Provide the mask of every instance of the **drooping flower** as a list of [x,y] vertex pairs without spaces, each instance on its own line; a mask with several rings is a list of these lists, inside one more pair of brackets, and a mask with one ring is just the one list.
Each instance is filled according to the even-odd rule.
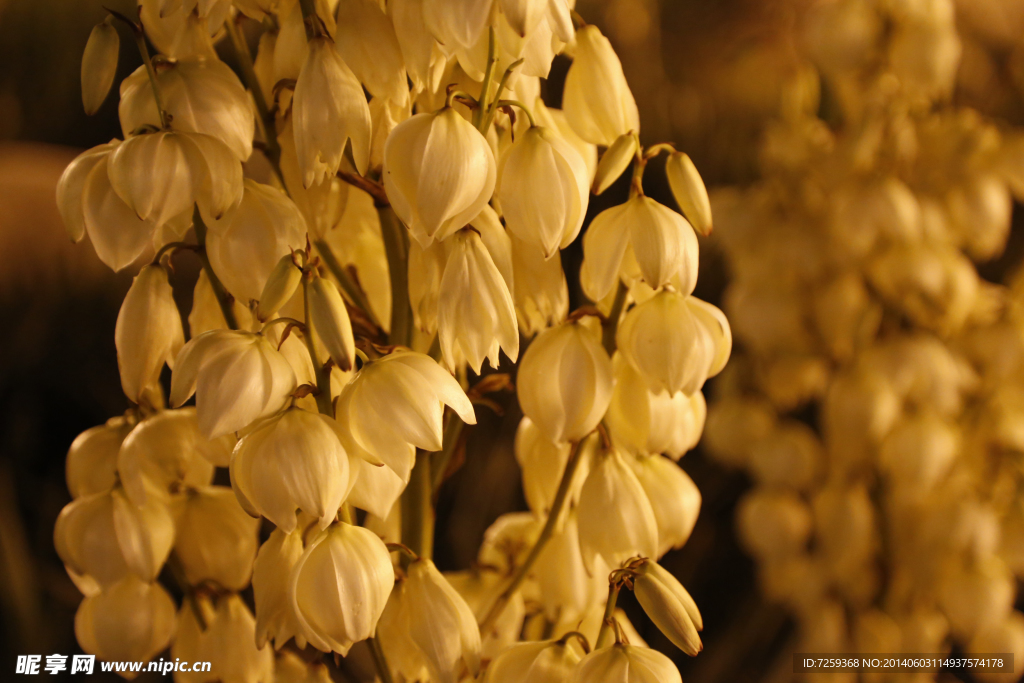
[[211,662],[210,671],[175,672],[175,678],[187,683],[209,683],[228,680],[243,683],[261,683],[274,679],[274,656],[271,648],[254,644],[255,619],[237,592],[220,596],[214,608],[209,597],[200,594],[185,601],[179,612],[175,640],[171,648],[171,656],[182,661],[197,662]]
[[520,642],[507,649],[489,664],[484,679],[485,683],[565,683],[580,659],[580,655],[572,645],[555,641]]
[[297,529],[289,534],[279,528],[273,531],[259,549],[252,567],[252,584],[256,610],[256,643],[259,648],[272,639],[275,650],[279,650],[293,636],[300,649],[305,647],[306,642],[288,594],[291,573],[304,551],[302,539],[303,529]]
[[571,683],[620,683],[625,680],[631,683],[682,683],[682,679],[677,668],[667,656],[655,650],[626,644],[616,644],[611,647],[595,650],[581,660],[577,665],[569,681]]
[[204,486],[189,491],[175,504],[177,537],[173,548],[190,585],[197,585],[204,581],[211,581],[228,590],[243,590],[249,583],[257,550],[259,521],[248,515],[240,506],[231,488],[222,486]]
[[576,48],[573,62],[567,73],[563,98],[563,109],[570,124],[581,138],[596,145],[611,146],[619,136],[632,131],[639,131],[639,118],[637,106],[625,78],[621,64],[609,41],[596,26],[588,25],[578,29],[576,33]]
[[84,651],[107,661],[147,661],[168,646],[173,636],[175,627],[175,605],[167,591],[158,583],[148,583],[133,575],[129,575],[102,592],[84,599],[75,615],[75,635]]
[[78,435],[70,446],[65,463],[66,483],[73,498],[78,498],[86,495],[108,491],[114,487],[117,482],[117,465],[118,453],[125,438],[135,425],[122,416],[109,419],[105,424],[93,427]]

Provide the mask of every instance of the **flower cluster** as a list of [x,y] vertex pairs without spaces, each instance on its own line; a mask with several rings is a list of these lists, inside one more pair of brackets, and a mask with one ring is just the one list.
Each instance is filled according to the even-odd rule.
[[[134,37],[144,64],[121,84],[119,112],[124,138],[95,147],[71,162],[57,188],[58,203],[72,240],[88,236],[101,260],[115,271],[142,263],[119,313],[114,339],[129,412],[79,436],[67,457],[68,484],[74,498],[56,523],[55,546],[85,598],[75,621],[83,649],[109,660],[146,660],[170,646],[172,657],[212,662],[211,679],[225,683],[328,678],[324,653],[372,659],[381,681],[552,680],[680,681],[671,660],[646,646],[614,604],[621,588],[631,588],[655,624],[687,655],[700,652],[701,615],[691,596],[656,560],[687,541],[699,513],[701,493],[675,462],[699,441],[706,410],[701,388],[729,359],[732,333],[722,311],[692,296],[698,269],[698,236],[712,230],[709,198],[693,162],[669,144],[640,145],[638,110],[610,42],[561,0],[342,0],[141,0],[138,21],[113,12],[91,35],[82,66],[83,102],[90,113],[102,106],[116,71],[120,27]],[[463,426],[476,424],[476,405],[496,405],[485,394],[509,390],[517,359],[515,386],[524,415],[514,443],[530,511],[503,516],[489,529],[475,569],[442,575],[431,560],[435,494],[452,469]],[[632,167],[630,200],[598,215],[583,236],[582,289],[593,303],[570,313],[567,278],[558,254],[580,237],[592,191],[601,193]],[[185,327],[175,298],[172,258],[191,252],[202,264]],[[647,162],[663,152],[680,213],[645,196],[642,181]],[[547,107],[539,92],[556,54],[572,54],[561,110]],[[230,41],[242,78],[219,59],[213,45]],[[176,581],[180,606],[157,579]],[[203,683],[203,674],[175,674],[177,679]],[[259,31],[255,60],[246,38]]]
[[[1019,140],[971,111],[947,103],[960,52],[951,3],[841,1],[821,5],[808,19],[809,64],[788,88],[781,117],[769,126],[762,151],[763,180],[744,191],[727,191],[715,199],[722,243],[733,273],[725,302],[742,347],[708,415],[708,447],[725,463],[746,468],[756,483],[738,508],[738,531],[749,552],[759,560],[763,591],[795,613],[801,630],[798,652],[939,652],[955,644],[971,653],[1024,648],[1024,617],[1014,610],[1015,576],[1021,576],[1021,488],[1018,467],[1021,380],[1019,355],[1024,339],[1018,292],[983,280],[975,265],[1001,255],[1009,233],[1012,198],[1021,196]],[[819,120],[818,70],[840,106],[835,119]]]

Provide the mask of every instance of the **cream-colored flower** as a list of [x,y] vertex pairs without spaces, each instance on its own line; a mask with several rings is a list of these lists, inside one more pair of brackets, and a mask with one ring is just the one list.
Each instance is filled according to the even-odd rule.
[[347,503],[359,509],[364,510],[380,519],[386,519],[398,500],[408,482],[389,467],[376,465],[360,458],[351,458],[353,483],[351,492],[346,500]]
[[[444,577],[465,600],[472,610],[479,623],[487,614],[507,584],[505,577],[495,569],[479,568],[454,572],[445,572]],[[481,632],[481,660],[492,659],[518,641],[522,632],[526,608],[521,590],[513,595],[488,630]]]
[[611,146],[620,135],[640,129],[638,110],[633,96],[625,79],[621,64],[609,41],[595,25],[588,25],[577,29],[574,59],[567,73],[563,98],[563,109],[567,119],[577,134],[585,140],[596,145]]
[[231,488],[222,486],[205,486],[188,491],[175,505],[177,536],[174,549],[190,585],[197,585],[204,581],[210,581],[229,590],[241,590],[248,586],[257,549],[259,521],[248,515],[240,506]]
[[380,619],[379,629],[389,663],[409,680],[422,680],[424,674],[438,683],[455,683],[463,678],[463,666],[474,676],[480,667],[481,640],[476,618],[467,603],[436,568],[432,560],[420,558],[409,565],[406,578],[396,585]]
[[158,583],[148,583],[133,575],[129,575],[97,595],[88,597],[81,603],[75,616],[75,632],[77,640],[84,651],[106,661],[147,661],[169,645],[175,631],[175,605],[167,591]]
[[[438,310],[438,332],[443,356],[449,367],[456,367],[464,357],[474,372],[479,373],[485,358],[494,369],[499,366],[499,353],[502,349],[513,362],[518,358],[519,338],[515,308],[509,288],[479,233],[471,228],[457,232],[450,240],[451,247],[440,283]],[[510,258],[509,248],[505,248],[504,255]]]
[[278,650],[294,636],[300,649],[305,647],[306,642],[288,594],[288,588],[292,570],[304,552],[302,537],[304,530],[299,528],[289,534],[279,528],[273,531],[267,541],[261,545],[252,568],[252,582],[256,611],[256,643],[259,648],[272,639],[274,648]]
[[697,280],[699,246],[694,232],[682,215],[643,195],[638,195],[624,204],[605,210],[594,219],[583,238],[584,261],[581,273],[581,283],[587,296],[599,302],[612,292],[623,270],[623,263],[627,256],[627,250],[631,252],[645,282],[654,289],[675,281],[687,295],[692,292]]
[[658,548],[658,527],[654,511],[644,489],[622,454],[614,450],[598,456],[581,490],[577,509],[581,552],[588,568],[593,566],[595,556],[599,555],[612,567],[618,567],[621,562],[634,556],[655,558]]
[[201,595],[186,599],[179,612],[175,640],[171,648],[171,657],[190,662],[210,662],[210,671],[175,671],[175,680],[185,683],[216,683],[220,681],[231,681],[241,683],[263,683],[274,679],[274,654],[271,648],[254,645],[255,619],[237,592],[220,596],[214,608],[209,597]]
[[496,190],[509,232],[524,241],[543,248],[545,258],[550,258],[573,241],[579,233],[585,217],[589,199],[589,177],[586,164],[577,152],[554,131],[541,126],[534,126],[518,137],[501,159]]
[[658,558],[671,549],[682,547],[688,539],[698,518],[702,500],[700,492],[693,480],[674,462],[658,455],[631,458],[630,463],[649,500],[657,522],[658,536]]
[[239,496],[256,511],[287,532],[296,529],[296,508],[317,519],[321,529],[326,528],[334,519],[351,486],[349,457],[339,439],[336,423],[329,417],[293,407],[259,425],[239,441],[231,460],[232,484]]
[[444,239],[460,229],[477,217],[491,198],[496,178],[496,164],[489,144],[476,128],[449,106],[434,113],[417,114],[395,127],[385,144],[383,177],[386,190],[394,210],[425,249],[435,239]]
[[[245,161],[251,156],[255,124],[254,113],[250,98],[240,80],[226,64],[218,59],[190,58],[161,64],[157,76],[164,111],[171,117],[171,127],[177,131],[210,135],[225,143],[239,161]],[[126,139],[144,126],[162,127],[153,93],[153,88],[145,67],[141,66],[125,79],[120,86],[119,114],[123,133]]]
[[407,76],[400,45],[394,27],[377,0],[355,0],[351,2],[338,3],[336,40],[338,50],[346,63],[374,97],[400,102],[408,98]]
[[682,683],[682,679],[677,668],[667,656],[655,650],[626,644],[617,644],[611,647],[595,650],[581,660],[568,680],[571,683],[619,683],[623,681],[630,683]]
[[93,427],[78,435],[70,446],[65,463],[66,483],[73,498],[111,490],[117,484],[117,459],[122,442],[135,425],[124,417],[114,417],[102,425]]
[[[524,494],[528,505],[533,512],[542,516],[550,509],[572,449],[568,442],[551,442],[529,417],[523,417],[516,431],[514,447],[516,459],[521,469]],[[588,471],[589,461],[583,461],[577,467],[567,503],[573,505]]]
[[612,364],[597,335],[583,323],[574,321],[546,330],[536,337],[523,356],[517,377],[517,392],[523,411],[552,442],[579,441],[592,431],[603,416],[611,399],[613,384]]
[[54,545],[62,561],[77,574],[87,575],[103,586],[115,583],[131,572],[120,549],[114,524],[114,499],[111,493],[105,492],[82,497],[70,503],[63,508],[56,522],[54,532]]
[[476,45],[485,31],[491,16],[493,0],[422,0],[423,14],[426,25],[448,56],[459,50],[468,50]]
[[81,68],[81,81],[83,105],[87,115],[94,115],[103,103],[109,92],[116,74],[120,43],[117,31],[112,24],[112,17],[94,26],[90,33],[82,59]]
[[546,617],[557,623],[568,624],[581,620],[598,604],[604,602],[608,592],[608,575],[610,570],[606,562],[599,557],[594,557],[590,566],[585,563],[581,549],[577,512],[572,511],[567,514],[561,527],[545,546],[531,574],[537,584],[538,593],[537,600],[542,606]]
[[572,645],[554,641],[521,642],[506,650],[489,664],[484,679],[485,683],[563,683],[568,680],[573,669],[580,659],[578,652]]
[[[170,402],[179,407],[195,392],[196,408],[201,432],[209,438],[215,438],[241,429],[280,410],[297,385],[295,375],[287,360],[264,335],[226,330],[215,330],[203,334],[187,343],[181,350],[175,362],[176,371],[172,376]],[[240,386],[248,387],[245,391],[237,391]]]
[[669,156],[666,166],[666,174],[674,197],[693,228],[700,234],[706,236],[711,233],[713,227],[710,202],[705,185],[690,157],[684,153],[676,152]]
[[652,392],[666,391],[672,396],[681,391],[686,395],[697,393],[707,378],[719,373],[729,359],[732,343],[731,331],[725,317],[719,309],[698,299],[666,289],[631,309],[622,320],[617,333],[618,346],[623,355],[645,380]]
[[425,0],[394,0],[387,4],[387,11],[392,21],[408,74],[416,91],[435,91],[439,86],[440,80],[443,76],[446,60],[436,40],[426,25],[423,8]]
[[568,312],[569,299],[567,281],[559,258],[546,259],[541,248],[511,236],[513,278],[516,285],[513,292],[520,332],[527,337],[531,337],[550,326],[564,320]]
[[365,173],[368,165],[371,130],[370,111],[360,83],[335,48],[334,42],[328,37],[318,36],[309,41],[307,55],[297,81],[293,102],[293,125],[296,151],[305,189],[320,183],[339,170],[347,141],[351,143],[353,156],[358,172]]
[[407,479],[413,464],[416,448],[432,451],[441,450],[443,431],[442,419],[444,406],[448,404],[466,424],[475,424],[476,420],[472,404],[456,380],[427,355],[409,351],[395,351],[387,356],[364,365],[344,388],[337,401],[336,411],[345,447],[351,455],[371,461],[383,461],[403,479]]
[[185,12],[183,6],[169,7],[164,11],[164,0],[139,0],[140,20],[147,36],[160,53],[172,59],[183,59],[194,57],[216,58],[216,54],[211,36],[221,28],[231,9],[231,3],[220,0],[205,4],[207,12],[202,15],[198,12]]
[[353,644],[374,635],[379,619],[394,585],[394,573],[387,547],[375,534],[361,527],[341,523],[322,531],[311,540],[293,569],[289,585],[289,599],[308,642],[318,649],[346,655]]
[[[155,497],[150,498],[143,505],[138,506],[127,497],[122,490],[114,489],[111,493],[113,501],[113,519],[119,547],[129,569],[138,576],[147,581],[155,581],[169,555],[176,536],[176,529],[172,514],[165,502]],[[68,543],[72,545],[76,542],[72,537]]]
[[670,641],[690,656],[696,656],[703,648],[698,632],[703,629],[703,621],[696,604],[691,596],[676,578],[651,559],[641,565],[638,576],[634,580],[634,592],[643,609],[655,624]]
[[240,204],[218,221],[211,222],[208,227],[206,246],[211,265],[229,292],[242,302],[260,298],[270,274],[281,258],[295,250],[304,248],[306,241],[306,223],[300,211],[284,192],[274,187],[246,179],[244,183],[244,193]]
[[313,332],[337,367],[346,372],[352,369],[355,356],[355,347],[351,322],[343,299],[337,285],[332,281],[319,277],[313,279],[308,288],[310,320]]
[[133,401],[140,404],[145,393],[158,385],[159,377],[165,363],[173,367],[174,359],[184,343],[184,333],[180,316],[166,270],[162,266],[150,265],[143,268],[133,281],[119,312],[115,329],[115,343],[123,391]]

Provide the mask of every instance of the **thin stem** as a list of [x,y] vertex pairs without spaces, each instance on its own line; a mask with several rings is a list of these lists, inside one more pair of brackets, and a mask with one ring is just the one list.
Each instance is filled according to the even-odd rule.
[[382,648],[379,641],[379,636],[372,636],[366,640],[370,650],[382,683],[393,683],[393,679]]
[[453,412],[449,417],[449,421],[445,428],[443,436],[443,448],[431,462],[432,468],[432,492],[435,496],[443,482],[449,463],[459,441],[464,425],[463,421]]
[[310,277],[305,273],[302,280],[303,285],[304,313],[306,322],[304,337],[306,345],[315,373],[317,388],[317,393],[315,397],[318,409],[321,414],[333,417],[333,406],[331,400],[330,370],[325,365],[320,363],[314,345],[310,311],[309,290]]
[[322,260],[330,272],[337,279],[342,290],[352,304],[362,310],[368,319],[375,327],[380,328],[381,326],[372,309],[365,294],[340,263],[329,244],[325,240],[321,239],[315,241],[314,245]]
[[316,10],[316,4],[315,0],[299,0],[300,8],[303,18],[306,30],[307,41],[312,38],[321,36],[325,34],[325,28]]
[[158,111],[162,128],[166,129],[170,127],[171,118],[164,107],[156,72],[147,46],[143,29],[140,24],[131,20],[119,13],[108,10],[115,17],[128,24],[131,30],[141,57],[145,66],[154,95],[155,105]]
[[589,641],[586,636],[578,631],[569,631],[556,641],[564,646],[566,645],[571,638],[576,638],[584,652],[584,654],[589,654],[591,651]]
[[610,582],[608,596],[606,606],[598,636],[595,645],[595,650],[604,647],[614,619],[614,612],[621,587],[621,585],[618,581]]
[[647,161],[642,154],[642,148],[638,143],[637,152],[634,163],[630,189],[630,199],[639,196],[643,196],[642,180]]
[[239,27],[237,18],[229,18],[226,24],[227,30],[235,50],[243,77],[253,97],[258,113],[257,121],[265,143],[265,154],[281,184],[285,186],[283,174],[280,165],[281,148],[276,135],[276,121],[268,106],[267,101],[255,72],[251,54]]
[[544,527],[525,561],[518,569],[508,585],[480,623],[481,632],[488,631],[525,579],[553,534],[563,511],[576,470],[581,458],[580,442],[573,442],[570,455]]
[[479,129],[485,135],[492,122],[497,109],[497,105],[510,77],[514,70],[524,62],[524,59],[519,59],[507,67],[499,83],[493,99],[487,109],[486,115]]
[[604,323],[602,334],[602,344],[609,355],[613,354],[616,348],[616,341],[617,327],[621,317],[623,309],[625,305],[628,292],[628,287],[620,280],[614,301],[608,316]]
[[392,297],[392,306],[389,339],[389,344],[409,346],[412,330],[412,313],[409,300],[408,277],[408,236],[391,207],[382,207],[378,209],[388,266]]
[[284,323],[297,327],[301,331],[305,329],[305,324],[293,318],[287,317],[279,317],[265,323],[261,328],[261,332],[265,332],[270,327],[275,324]]
[[535,119],[527,106],[518,100],[501,100],[497,103],[499,107],[506,107],[513,106],[517,107],[527,114],[531,127],[536,127]]
[[219,304],[227,326],[234,331],[240,328],[233,308],[234,298],[226,289],[214,271],[208,257],[205,246],[206,242],[207,227],[202,218],[197,205],[193,214],[193,224],[198,246],[197,253],[201,261],[202,267],[206,273]]
[[176,251],[180,249],[195,250],[197,246],[179,241],[177,242],[171,242],[166,244],[158,250],[152,261],[152,265],[157,265],[166,253]]
[[456,98],[468,101],[474,106],[478,108],[480,106],[476,99],[464,91],[459,90],[449,87],[449,89],[446,96],[445,107],[451,107],[453,102]]
[[643,154],[644,159],[649,160],[654,158],[659,155],[663,151],[667,152],[670,154],[677,151],[674,144],[670,143],[658,143],[647,148]]
[[401,543],[385,543],[386,546],[389,552],[397,552],[404,553],[411,561],[415,561],[419,559],[419,556],[409,547]]
[[[421,558],[430,559],[432,555],[434,530],[434,513],[432,502],[430,452],[418,451],[410,480],[401,498],[402,530],[402,542],[417,555]],[[406,560],[403,556],[403,565],[407,564]]]
[[[480,132],[485,134],[486,128],[480,126],[484,119],[484,114],[488,104],[489,91],[494,69],[497,61],[496,50],[496,37],[493,25],[489,27],[488,59],[481,87],[479,102],[479,106],[473,113],[473,125],[477,127]],[[501,96],[499,92],[496,98]]]

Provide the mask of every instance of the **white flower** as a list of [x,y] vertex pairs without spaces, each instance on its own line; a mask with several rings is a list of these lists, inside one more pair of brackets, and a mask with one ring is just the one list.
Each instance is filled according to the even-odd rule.
[[343,299],[337,285],[333,281],[317,277],[310,282],[308,290],[309,302],[309,314],[313,332],[322,344],[327,353],[339,369],[346,372],[352,369],[355,356],[354,340],[351,322]]
[[495,185],[496,167],[491,147],[476,128],[449,106],[436,112],[415,115],[395,127],[385,144],[383,177],[387,194],[396,213],[409,228],[413,236],[426,248],[432,240],[446,238],[473,220],[490,200]]
[[330,37],[317,36],[309,41],[307,55],[296,84],[293,102],[293,122],[296,150],[304,187],[308,188],[337,173],[344,153],[346,142],[351,141],[356,168],[361,174],[366,172],[369,158],[371,123],[369,108],[359,81],[342,59]]
[[630,463],[649,500],[657,522],[658,538],[658,558],[672,548],[681,548],[690,536],[698,517],[702,499],[699,489],[689,476],[674,462],[658,455],[630,458]]
[[295,375],[287,360],[263,335],[227,330],[215,330],[205,333],[187,343],[181,350],[175,362],[176,371],[172,375],[170,402],[179,407],[195,392],[200,431],[210,439],[240,430],[262,417],[266,417],[280,410],[297,385]]
[[489,664],[484,679],[485,683],[565,683],[580,658],[575,647],[556,641],[520,642],[506,650]]
[[73,498],[78,498],[86,495],[108,491],[114,487],[117,482],[117,458],[122,443],[135,424],[120,416],[109,419],[105,424],[90,428],[77,436],[70,446],[65,463],[67,487]]
[[414,324],[423,332],[432,335],[437,331],[437,320],[440,283],[447,261],[447,252],[451,241],[435,242],[424,249],[414,239],[409,245],[408,273],[410,305],[412,309]]
[[343,389],[336,406],[337,419],[343,426],[344,444],[350,454],[373,462],[376,458],[385,463],[403,479],[407,479],[413,463],[416,448],[437,452],[442,446],[442,419],[444,406],[448,404],[466,424],[475,424],[476,420],[472,404],[456,380],[427,355],[408,351],[395,351],[387,356],[366,364]]
[[551,328],[538,335],[524,353],[517,376],[517,392],[523,411],[552,442],[578,441],[591,432],[604,415],[611,398],[613,383],[612,365],[596,334],[583,324],[574,321]]
[[581,551],[586,565],[592,568],[595,556],[599,555],[612,567],[616,567],[632,556],[655,557],[658,547],[658,531],[656,518],[646,493],[635,475],[619,452],[612,451],[598,457],[581,490],[577,509]]
[[678,670],[669,658],[656,650],[625,644],[617,644],[611,647],[595,650],[581,660],[568,680],[571,683],[683,683]]
[[[176,535],[175,525],[171,512],[163,501],[156,498],[149,499],[142,506],[137,506],[125,496],[123,491],[115,488],[111,493],[113,501],[113,519],[119,547],[128,567],[134,574],[147,581],[156,580],[169,554]],[[69,543],[73,545],[76,539],[69,538]]]
[[485,30],[491,15],[493,0],[422,0],[424,20],[427,27],[441,45],[446,55],[451,55],[461,49],[465,50],[473,47],[477,44]]
[[681,391],[688,396],[696,393],[708,378],[719,373],[728,360],[732,344],[731,331],[724,315],[714,306],[671,290],[662,290],[646,301],[632,308],[624,317],[617,331],[617,344],[623,355],[644,378],[652,391],[666,391],[672,396]]
[[387,547],[376,535],[366,529],[344,523],[340,523],[319,533],[309,544],[293,569],[289,585],[289,599],[308,642],[318,649],[346,655],[353,644],[374,635],[378,621],[394,585],[394,573]]
[[190,585],[197,585],[204,581],[211,581],[228,590],[243,590],[249,583],[258,544],[259,521],[249,516],[240,506],[231,488],[222,486],[204,486],[188,491],[176,505],[175,514],[177,533],[174,549]]
[[[246,161],[251,154],[255,125],[254,113],[250,98],[240,80],[226,64],[218,59],[193,58],[161,63],[156,73],[164,111],[171,116],[171,128],[177,131],[210,135],[225,143],[239,161]],[[141,66],[121,83],[120,90],[121,98],[118,111],[123,133],[126,139],[145,125],[162,128],[154,97],[152,85],[145,67]]]
[[594,219],[583,238],[584,261],[581,273],[581,283],[587,296],[599,302],[612,291],[618,281],[627,249],[631,250],[645,282],[655,289],[675,280],[686,294],[692,293],[697,281],[699,246],[694,232],[682,215],[643,195],[638,195],[624,204],[605,210]]
[[[175,671],[175,680],[185,683],[215,683],[219,681],[231,681],[241,683],[263,683],[274,679],[274,651],[268,647],[257,647],[254,643],[255,619],[239,595],[231,592],[219,598],[215,608],[210,603],[210,597],[199,595],[185,600],[179,612],[177,631],[170,653],[173,658],[191,662],[211,662],[210,671]],[[202,623],[196,612],[202,612]]]
[[54,532],[54,545],[62,561],[77,574],[87,575],[103,586],[117,582],[130,572],[119,546],[114,524],[114,499],[110,493],[98,493],[75,500],[63,508],[56,522]]
[[416,91],[434,91],[438,88],[447,62],[436,40],[426,26],[423,7],[425,0],[394,0],[386,4],[388,13],[393,22],[395,31],[409,77]]
[[119,312],[115,329],[115,343],[123,390],[130,400],[139,404],[147,391],[158,387],[159,377],[165,363],[173,367],[174,359],[184,343],[184,333],[180,316],[166,270],[162,266],[150,265],[143,268],[134,279]]
[[106,661],[147,661],[169,645],[175,631],[175,605],[167,591],[158,583],[147,583],[132,574],[98,594],[84,599],[75,614],[75,635],[84,651]]
[[548,619],[561,624],[571,624],[584,618],[595,605],[604,602],[608,592],[608,565],[600,558],[594,558],[589,568],[584,561],[581,550],[578,521],[575,510],[567,514],[560,530],[556,532],[545,546],[532,572],[539,590],[539,600]]
[[668,637],[670,641],[690,656],[696,656],[703,648],[698,632],[703,628],[702,618],[694,600],[677,579],[654,561],[650,560],[641,565],[638,576],[634,580],[634,592],[643,609],[661,631]]
[[94,26],[90,33],[82,59],[81,68],[81,81],[83,105],[87,115],[96,114],[109,92],[116,74],[120,43],[117,31],[112,25],[112,17]]
[[476,674],[480,664],[481,640],[476,618],[467,603],[440,573],[430,559],[417,559],[408,566],[408,577],[396,585],[380,620],[380,634],[390,663],[409,680],[416,680],[424,673],[438,683],[454,683],[462,679],[462,666],[466,667],[471,674]]
[[617,137],[631,131],[639,131],[639,117],[636,103],[625,79],[621,64],[609,41],[596,26],[588,25],[577,30],[574,60],[567,73],[563,98],[563,109],[570,124],[579,136],[591,143],[604,146],[611,146]]
[[260,297],[270,274],[281,258],[295,250],[304,248],[306,241],[306,223],[298,209],[285,193],[274,187],[246,179],[241,203],[220,220],[211,222],[208,226],[206,248],[212,267],[227,289],[243,304]]
[[249,503],[253,509],[287,532],[296,528],[296,507],[317,519],[321,530],[332,522],[351,487],[349,458],[338,437],[336,423],[329,417],[293,407],[259,425],[239,441],[231,460],[232,484],[241,499]]
[[553,324],[563,321],[568,313],[569,298],[566,278],[559,258],[546,259],[541,248],[511,236],[513,279],[516,285],[513,292],[520,331],[524,336],[531,337]]
[[[519,339],[516,315],[511,293],[479,233],[472,229],[457,232],[450,240],[452,245],[440,284],[438,310],[438,330],[443,357],[450,368],[457,366],[459,359],[464,357],[478,375],[485,358],[494,369],[499,366],[499,351],[503,349],[513,362],[518,358]],[[511,257],[507,247],[504,255]]]
[[409,97],[406,72],[401,49],[394,27],[377,0],[354,0],[338,4],[336,41],[338,51],[359,80],[375,98],[384,98],[400,103]]
[[498,184],[496,190],[509,232],[522,240],[543,248],[545,258],[550,258],[576,238],[583,224],[589,200],[589,173],[581,156],[555,132],[541,126],[534,126],[519,136],[503,156],[498,171]]
[[346,502],[359,509],[365,510],[379,519],[385,519],[393,508],[408,482],[389,467],[375,465],[361,458],[351,458],[351,464],[354,483]]
[[672,193],[684,214],[697,232],[705,236],[711,233],[713,227],[710,202],[705,185],[690,157],[684,153],[677,152],[670,155],[666,164],[666,173]]
[[[527,503],[531,510],[540,515],[546,514],[553,502],[572,449],[568,442],[551,442],[529,417],[523,417],[516,431],[514,448],[516,459],[522,471],[523,490]],[[585,462],[581,462],[574,474],[574,480],[567,502],[573,504],[585,479],[588,469]]]
[[262,648],[269,640],[273,640],[274,647],[279,650],[290,638],[295,637],[298,648],[304,648],[306,643],[288,594],[288,588],[292,570],[304,552],[302,538],[303,528],[288,534],[278,527],[260,547],[252,568],[252,584],[256,609],[256,645]]

